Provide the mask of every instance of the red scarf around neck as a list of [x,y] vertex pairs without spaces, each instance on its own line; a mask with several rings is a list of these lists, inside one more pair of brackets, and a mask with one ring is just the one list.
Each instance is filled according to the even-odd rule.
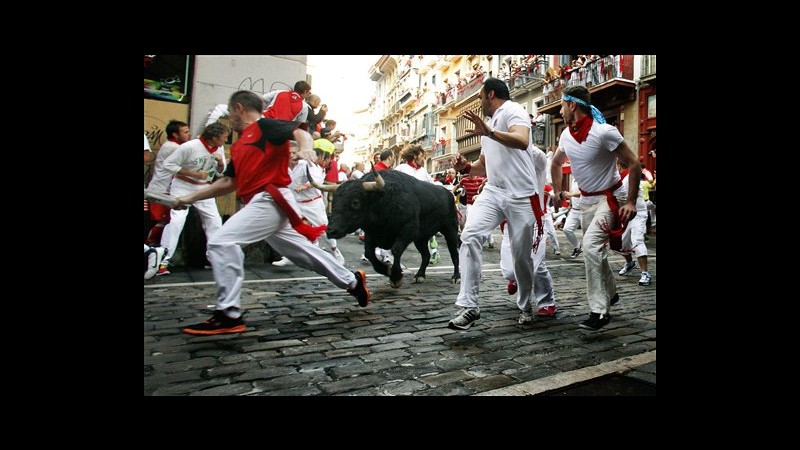
[[593,121],[592,116],[586,115],[575,123],[569,126],[569,131],[572,136],[579,144],[586,140],[590,129],[592,125]]
[[411,167],[416,170],[418,170],[422,167],[417,165],[416,165],[413,160],[406,163]]

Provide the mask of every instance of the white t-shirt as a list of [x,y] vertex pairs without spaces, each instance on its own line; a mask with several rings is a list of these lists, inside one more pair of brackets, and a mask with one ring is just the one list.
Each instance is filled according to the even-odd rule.
[[[616,166],[616,155],[613,151],[621,144],[624,139],[615,126],[607,124],[599,124],[594,121],[585,141],[579,144],[572,136],[568,128],[564,129],[559,140],[560,144],[570,161],[572,173],[582,190],[588,192],[596,192],[608,189],[621,179]],[[581,201],[584,206],[593,205],[605,198],[602,194],[593,196],[582,196]],[[625,196],[628,192],[624,183],[620,188],[613,192],[615,196]]]
[[353,169],[351,173],[350,178],[351,180],[355,180],[359,179],[364,176],[364,173],[356,169]]
[[[527,150],[522,150],[508,147],[486,136],[481,137],[481,154],[484,155],[488,180],[484,188],[508,197],[515,198],[531,197],[536,191],[536,173],[533,163],[533,146],[528,132],[529,140]],[[498,131],[507,132],[511,126],[520,125],[530,130],[530,121],[527,112],[517,103],[510,101],[505,101],[495,112],[488,125]]]
[[149,142],[147,138],[146,134],[144,134],[144,149],[152,152]]
[[[577,197],[572,197],[570,198],[571,202],[571,207],[576,210],[580,210],[581,204],[581,197],[579,196]],[[579,190],[579,186],[574,177],[573,178],[571,183],[570,192],[578,192]]]
[[533,158],[537,181],[536,184],[537,192],[540,193],[540,205],[543,211],[545,210],[544,199],[544,192],[545,184],[547,181],[544,172],[547,165],[547,157],[544,152],[534,146],[533,151]]
[[[223,172],[226,165],[226,159],[224,153],[224,146],[219,146],[211,155],[199,138],[188,141],[181,145],[168,157],[164,161],[164,168],[175,175],[182,167],[194,171],[203,171],[208,173],[208,177],[204,180],[197,179],[200,182],[205,181],[210,182],[217,172],[217,161],[213,154],[220,154],[223,162]],[[187,184],[187,183],[176,178],[172,181]],[[204,187],[197,184],[198,188]]]
[[172,141],[166,141],[161,147],[156,158],[155,165],[155,172],[148,186],[148,190],[152,192],[168,193],[174,173],[168,170],[164,166],[164,162],[180,145]]
[[[638,192],[638,196],[636,202],[636,206],[637,214],[641,213],[645,214],[646,218],[647,211],[646,202],[645,204],[643,190],[640,188]],[[625,174],[627,175],[622,179],[623,186],[627,187],[629,182],[629,174]],[[643,182],[643,180],[639,183]]]
[[409,164],[404,162],[396,167],[394,170],[404,173],[416,178],[421,181],[428,182],[432,183],[433,181],[424,166],[417,169],[413,168]]
[[324,174],[321,167],[316,164],[312,164],[305,160],[299,160],[296,166],[290,170],[291,182],[288,187],[293,193],[298,201],[310,200],[322,195],[321,191],[312,186],[308,189],[298,192],[293,188],[310,181],[307,176],[310,174],[315,184],[323,184],[324,180]]

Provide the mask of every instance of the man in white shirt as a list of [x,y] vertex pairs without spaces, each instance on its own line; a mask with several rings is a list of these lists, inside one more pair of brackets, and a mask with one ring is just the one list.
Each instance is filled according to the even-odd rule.
[[[562,132],[551,170],[554,201],[559,202],[566,198],[561,188],[562,180],[561,166],[566,156],[570,159],[572,174],[580,187],[583,237],[583,247],[587,284],[587,293],[590,310],[589,318],[579,325],[583,328],[597,330],[610,322],[609,308],[619,300],[613,273],[608,262],[608,244],[614,250],[621,250],[621,239],[625,224],[635,216],[641,167],[634,153],[625,142],[623,137],[615,127],[606,123],[601,113],[591,103],[589,91],[583,86],[575,86],[564,90],[561,105],[561,113],[567,126]],[[630,182],[626,188],[615,165],[618,158],[630,167]]]
[[476,128],[465,130],[481,136],[481,153],[479,159],[470,166],[461,155],[453,161],[453,167],[462,172],[488,177],[488,181],[472,207],[461,236],[462,242],[459,252],[462,276],[460,290],[455,304],[463,309],[448,324],[449,328],[468,329],[480,316],[478,301],[481,275],[482,255],[482,245],[494,228],[507,218],[513,261],[518,287],[518,305],[530,305],[532,300],[534,266],[531,251],[534,238],[534,207],[539,210],[537,216],[541,220],[541,209],[535,184],[536,176],[532,154],[533,148],[530,137],[530,120],[527,112],[518,104],[511,101],[507,85],[499,79],[488,77],[479,93],[483,115],[492,117],[487,124],[477,112],[467,111],[466,116]]
[[[179,146],[164,162],[164,169],[174,175],[170,188],[170,194],[174,197],[185,196],[208,187],[216,174],[220,174],[224,171],[226,164],[223,145],[229,133],[228,127],[218,122],[206,127],[200,138],[189,141]],[[188,209],[174,209],[170,210],[170,221],[163,230],[162,245],[169,250],[170,255],[163,260],[157,275],[170,275],[168,267],[171,258],[175,253],[177,244],[188,214]],[[205,199],[193,203],[190,207],[195,208],[201,219],[207,241],[220,229],[222,222],[215,199]]]

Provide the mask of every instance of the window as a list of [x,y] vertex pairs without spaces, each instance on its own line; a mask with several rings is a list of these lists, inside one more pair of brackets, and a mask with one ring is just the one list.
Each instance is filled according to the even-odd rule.
[[647,102],[648,108],[647,113],[647,117],[650,118],[656,118],[656,96],[655,94],[648,97]]

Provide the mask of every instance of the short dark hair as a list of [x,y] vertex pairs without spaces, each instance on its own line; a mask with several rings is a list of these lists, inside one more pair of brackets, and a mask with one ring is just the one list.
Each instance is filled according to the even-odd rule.
[[180,128],[184,126],[188,127],[187,123],[172,119],[167,125],[165,130],[167,134],[168,138],[172,138],[174,133],[180,133]]
[[510,100],[510,95],[508,87],[505,82],[499,79],[495,78],[488,78],[484,83],[484,94],[488,96],[489,91],[495,91],[495,97],[501,99],[506,100]]
[[311,86],[308,82],[304,81],[297,81],[294,86],[293,90],[301,94],[311,91]]
[[264,101],[262,97],[250,91],[242,90],[232,94],[227,105],[232,106],[239,102],[246,110],[255,110],[261,112],[264,108]]
[[383,161],[387,160],[393,153],[391,150],[385,150],[380,153],[380,160]]

